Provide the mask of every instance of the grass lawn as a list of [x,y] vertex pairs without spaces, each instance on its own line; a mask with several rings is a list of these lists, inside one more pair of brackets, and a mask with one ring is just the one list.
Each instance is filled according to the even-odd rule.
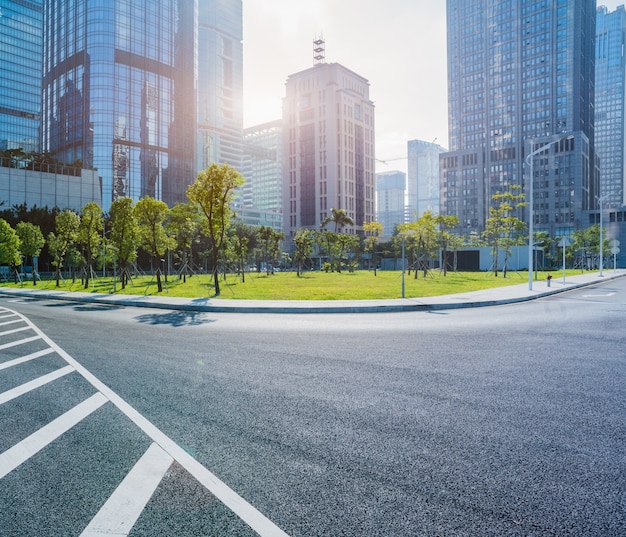
[[[221,298],[231,299],[303,300],[378,299],[401,298],[401,271],[378,271],[375,277],[373,271],[362,270],[351,273],[347,272],[339,273],[307,272],[299,278],[295,272],[280,272],[269,276],[264,273],[246,273],[244,284],[236,274],[229,274],[225,280],[220,280]],[[508,271],[506,279],[500,273],[497,278],[491,272],[449,272],[445,278],[439,271],[433,271],[424,279],[421,272],[418,279],[414,279],[414,273],[405,273],[405,296],[409,298],[459,293],[495,287],[522,284],[528,281],[528,273]],[[214,297],[213,281],[211,275],[201,274],[188,277],[186,283],[176,275],[170,275],[167,282],[163,281],[163,295],[191,298]],[[1,286],[82,292],[113,293],[113,278],[99,276],[91,282],[86,290],[78,279],[74,284],[70,279],[61,280],[58,289],[54,280],[44,279],[35,288],[30,280],[17,284],[4,282]],[[116,294],[157,295],[156,277],[152,276],[135,277],[123,291],[118,280],[116,286]],[[548,272],[539,272],[539,281],[545,280]],[[553,277],[558,277],[561,271],[552,272]],[[580,274],[579,271],[567,271],[572,274]]]

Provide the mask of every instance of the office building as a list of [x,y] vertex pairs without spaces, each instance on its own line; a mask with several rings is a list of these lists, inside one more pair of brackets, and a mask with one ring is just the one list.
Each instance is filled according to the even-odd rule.
[[624,130],[626,118],[625,113],[625,93],[626,89],[625,78],[626,73],[624,52],[626,31],[626,12],[622,4],[610,13],[604,5],[597,8],[596,34],[595,77],[595,146],[600,159],[601,168],[600,179],[600,191],[604,208],[619,208],[624,205],[625,187],[625,139]]
[[[595,72],[594,53],[596,6],[595,0],[529,0],[521,3],[508,0],[447,0],[448,101],[449,111],[449,151],[440,155],[441,213],[459,215],[461,233],[483,232],[493,195],[519,185],[528,196],[530,187],[529,168],[525,162],[527,154],[533,160],[533,214],[535,231],[545,231],[552,237],[572,234],[574,229],[588,227],[588,211],[597,207],[598,189],[598,164],[594,147],[593,89]],[[528,208],[516,215],[529,222]],[[553,144],[531,157],[529,155],[548,144]]]
[[382,237],[391,237],[399,224],[403,224],[406,220],[405,215],[406,204],[405,200],[406,188],[406,173],[399,171],[392,171],[376,174],[376,220],[383,225]]
[[407,195],[407,210],[410,221],[415,221],[427,211],[435,215],[440,213],[439,204],[440,200],[439,183],[439,155],[446,150],[436,143],[417,140],[410,140],[407,145],[408,154]]
[[0,151],[21,149],[27,153],[39,152],[39,133],[41,102],[41,85],[42,9],[42,0],[35,0],[19,2],[6,0],[0,0]]
[[331,215],[331,209],[343,209],[354,222],[345,232],[362,233],[364,223],[375,220],[375,175],[374,106],[369,97],[369,81],[340,64],[319,62],[309,69],[290,75],[286,83],[286,95],[283,101],[283,224],[287,242],[300,228],[319,229],[325,218]]
[[225,162],[241,167],[242,122],[242,0],[132,0],[112,0],[108,2],[79,2],[44,0],[43,27],[42,149],[53,153],[60,161],[97,169],[102,183],[102,203],[105,211],[116,197],[129,196],[135,200],[148,195],[171,204],[186,201],[185,191],[199,172],[213,162]]

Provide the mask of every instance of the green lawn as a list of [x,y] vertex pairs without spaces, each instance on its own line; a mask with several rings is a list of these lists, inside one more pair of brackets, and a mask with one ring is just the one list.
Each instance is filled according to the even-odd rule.
[[[243,284],[237,275],[231,274],[220,280],[221,298],[236,299],[318,300],[363,299],[386,299],[401,298],[401,271],[378,271],[376,275],[371,271],[362,270],[351,273],[347,272],[339,273],[307,272],[301,277],[297,277],[295,272],[280,272],[269,276],[264,273],[247,273]],[[523,284],[528,281],[527,272],[508,272],[506,278],[486,272],[449,272],[445,278],[439,271],[433,271],[424,279],[421,272],[418,279],[414,279],[414,273],[405,273],[405,294],[406,298],[451,294],[509,285]],[[212,276],[202,274],[188,277],[186,283],[176,275],[170,275],[167,282],[163,282],[163,295],[191,298],[214,297]],[[85,290],[78,279],[74,284],[70,279],[62,280],[58,289],[54,280],[45,279],[37,283],[36,289],[108,293],[113,293],[113,278],[98,276]],[[118,280],[116,287],[117,294],[157,295],[156,277],[152,276],[140,276],[133,279],[123,291]],[[34,288],[31,280],[19,284],[3,283],[2,286]],[[539,272],[539,281],[545,280],[548,273]],[[561,272],[555,270],[553,277],[558,278]],[[580,274],[579,271],[567,271],[572,274]]]

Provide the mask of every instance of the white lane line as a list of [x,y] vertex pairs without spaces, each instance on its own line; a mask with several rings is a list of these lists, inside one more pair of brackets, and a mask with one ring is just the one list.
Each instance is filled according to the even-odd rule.
[[25,327],[21,327],[16,329],[4,331],[5,332],[0,332],[0,337],[3,336],[8,335],[31,329],[27,326]]
[[11,342],[6,344],[0,345],[0,350],[2,350],[23,344],[25,344],[36,340],[41,339],[41,335],[37,335],[32,337],[23,339],[18,341]]
[[0,326],[3,326],[16,323],[23,322],[22,319],[17,318],[19,319],[14,319],[9,321],[1,322],[0,321]]
[[153,443],[126,476],[79,537],[127,536],[172,463],[174,459],[157,445]]
[[97,393],[81,403],[4,452],[0,454],[0,480],[31,457],[107,402],[106,398],[101,393]]
[[36,333],[80,374],[153,440],[167,452],[186,470],[226,506],[262,537],[290,537],[285,532],[190,455],[136,410],[68,354],[27,318],[21,315],[25,321]]
[[54,349],[50,348],[46,348],[37,352],[18,358],[1,363],[0,364],[0,370],[6,369],[26,362],[43,356],[54,352]]
[[[0,315],[0,320],[15,318],[16,316],[16,315],[9,313],[8,313],[4,315]],[[18,321],[20,321],[22,320],[18,318]],[[3,322],[2,324],[4,324]]]
[[37,378],[0,394],[0,405],[38,388],[46,384],[64,376],[74,371],[72,366],[69,365],[63,368],[58,369],[50,373]]

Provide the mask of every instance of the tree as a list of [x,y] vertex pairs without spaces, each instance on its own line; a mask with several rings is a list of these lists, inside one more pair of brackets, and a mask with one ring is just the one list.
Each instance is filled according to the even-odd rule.
[[32,259],[33,263],[32,278],[33,276],[33,285],[36,286],[37,277],[38,277],[35,264],[35,257],[39,255],[45,243],[44,235],[39,227],[29,222],[19,222],[15,228],[20,240],[20,250],[21,254]]
[[20,239],[17,232],[14,230],[6,220],[0,218],[0,264],[7,264],[13,268],[15,275],[15,282],[17,283],[18,279],[17,274],[17,268],[21,262],[20,245]]
[[120,268],[120,278],[123,290],[126,286],[130,267],[137,257],[137,249],[140,244],[140,233],[133,200],[128,197],[120,197],[112,202],[109,213],[111,225],[110,236],[110,246],[115,250],[117,266]]
[[94,255],[102,245],[103,221],[102,208],[95,202],[89,202],[83,207],[78,234],[78,242],[80,245],[86,261],[86,270],[87,272],[84,283],[85,288],[89,287],[89,282],[94,276],[94,269],[93,265],[94,259]]
[[301,229],[296,232],[293,240],[295,249],[294,252],[294,258],[297,268],[297,276],[300,277],[302,273],[302,265],[311,255],[313,248],[313,238],[310,230],[305,229]]
[[258,233],[258,229],[239,220],[235,220],[233,225],[230,230],[230,241],[233,253],[237,261],[238,269],[240,273],[242,283],[245,283],[246,262],[251,250],[256,247]]
[[227,164],[219,165],[214,163],[199,173],[194,183],[187,188],[187,196],[191,202],[197,204],[206,218],[205,231],[210,243],[210,256],[214,280],[215,295],[219,296],[220,292],[219,281],[219,264],[227,231],[233,211],[229,205],[233,201],[235,189],[243,185],[245,180],[236,169]]
[[190,264],[192,261],[192,246],[198,239],[201,226],[201,216],[198,210],[198,206],[190,203],[177,203],[170,209],[167,223],[165,227],[167,232],[175,241],[176,254],[179,258],[181,262],[181,266],[180,275],[185,283],[187,275],[190,273]]
[[371,263],[373,263],[374,269],[374,276],[377,276],[377,263],[376,254],[379,238],[383,231],[383,224],[373,220],[372,222],[364,223],[363,227],[366,234],[365,241],[365,248],[371,257]]
[[[456,215],[439,215],[434,219],[439,227],[439,236],[442,254],[442,269],[444,277],[447,275],[447,268],[448,264],[447,253],[451,240],[452,242],[453,233],[449,230],[457,227],[459,223],[459,217]],[[456,257],[456,251],[455,253],[455,259]],[[456,261],[455,266],[456,268]]]
[[430,211],[426,211],[417,221],[398,226],[398,230],[402,233],[412,231],[405,241],[408,246],[409,252],[413,252],[417,263],[414,277],[418,278],[418,271],[422,269],[424,278],[428,275],[431,260],[436,254],[437,250],[437,238],[436,219]]
[[342,227],[350,225],[354,225],[354,221],[348,216],[345,209],[339,209],[331,208],[331,216],[325,218],[321,226],[323,230],[329,222],[334,222],[335,226],[334,232],[337,234]]
[[160,260],[171,243],[164,229],[164,222],[166,221],[169,211],[167,204],[165,202],[146,196],[138,201],[135,207],[135,215],[137,219],[139,231],[140,245],[151,257],[152,268],[156,265],[156,270],[157,288],[159,293],[163,291],[161,276]]
[[[587,228],[574,231],[573,236],[574,240],[573,251],[582,251],[581,265],[584,267],[587,263],[589,269],[599,265],[600,239],[600,228],[599,224],[593,224]],[[603,227],[603,252],[610,251],[610,240],[607,236],[607,230]]]
[[489,207],[490,216],[486,221],[486,228],[483,234],[487,242],[492,248],[494,263],[494,275],[498,276],[498,253],[500,249],[504,249],[505,255],[503,266],[503,277],[506,278],[507,266],[508,259],[511,254],[511,247],[522,243],[524,239],[523,232],[527,225],[519,218],[515,216],[518,209],[527,205],[523,200],[525,196],[519,185],[512,185],[509,191],[496,193],[492,197],[493,204]]
[[80,221],[79,215],[70,210],[64,210],[55,217],[55,228],[56,232],[50,232],[48,239],[48,247],[50,252],[53,257],[52,263],[56,269],[55,273],[56,285],[58,288],[60,284],[61,271],[64,265],[64,261],[69,249],[76,243]]

